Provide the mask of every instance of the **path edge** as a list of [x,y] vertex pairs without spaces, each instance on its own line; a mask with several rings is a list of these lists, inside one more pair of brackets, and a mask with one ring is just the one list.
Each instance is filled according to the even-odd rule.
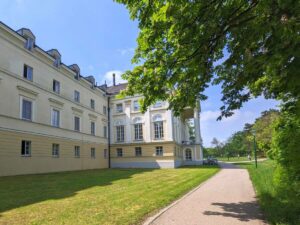
[[211,177],[205,181],[201,183],[196,187],[191,190],[178,199],[173,202],[167,206],[163,208],[157,213],[156,214],[145,219],[143,223],[142,221],[142,225],[150,225],[163,214],[169,209],[173,207],[178,204],[178,203],[184,199],[189,196],[200,188],[205,184],[211,179],[221,172],[223,169],[224,168],[220,167],[220,170]]

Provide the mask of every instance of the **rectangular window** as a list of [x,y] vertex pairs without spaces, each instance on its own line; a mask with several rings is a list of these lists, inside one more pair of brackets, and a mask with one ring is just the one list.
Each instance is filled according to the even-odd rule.
[[60,82],[56,80],[53,80],[53,92],[56,92],[58,95],[60,92]]
[[116,112],[118,113],[122,113],[123,111],[123,106],[121,102],[120,104],[116,104]]
[[117,157],[123,157],[123,152],[122,148],[117,148]]
[[164,136],[163,125],[163,121],[158,121],[160,122],[155,122],[154,125],[154,135],[155,139],[162,139]]
[[80,102],[80,92],[79,92],[75,90],[74,93],[74,101],[79,102]]
[[91,158],[95,158],[95,148],[91,148]]
[[92,98],[90,101],[90,107],[93,109],[95,109],[95,102]]
[[106,106],[103,106],[103,114],[106,115],[107,114],[107,110]]
[[32,105],[33,105],[31,101],[24,99],[22,101],[22,119],[27,120],[33,121],[32,120]]
[[136,101],[133,101],[133,107],[134,111],[139,111],[140,110],[140,106],[138,100],[134,100]]
[[27,65],[24,65],[23,73],[23,77],[28,80],[33,81],[33,68]]
[[157,101],[153,106],[154,108],[158,108],[163,106],[163,102],[161,101]]
[[59,156],[59,144],[52,144],[52,157],[54,157],[58,158]]
[[32,141],[22,140],[21,147],[21,156],[27,157],[31,156],[31,142]]
[[157,146],[156,149],[156,156],[163,156],[163,147],[161,146]]
[[74,130],[76,131],[80,131],[80,117],[75,116],[74,119]]
[[94,135],[95,135],[95,122],[91,122],[91,134]]
[[137,123],[139,124],[135,124],[134,127],[135,136],[135,140],[142,140],[143,138],[143,134],[142,123]]
[[74,149],[74,154],[75,158],[79,158],[80,156],[80,146],[75,146]]
[[123,142],[124,140],[124,126],[122,125],[116,127],[117,138],[117,142]]
[[55,127],[59,127],[60,125],[60,111],[59,111],[55,109],[52,110],[51,119],[51,125]]
[[108,153],[107,149],[104,149],[104,158],[108,158]]
[[107,127],[105,125],[103,128],[103,134],[104,138],[107,138]]
[[138,157],[142,156],[142,148],[140,147],[135,147],[135,156]]

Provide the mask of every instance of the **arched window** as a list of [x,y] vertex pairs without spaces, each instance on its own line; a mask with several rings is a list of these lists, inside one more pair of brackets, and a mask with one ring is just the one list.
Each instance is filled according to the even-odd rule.
[[135,117],[133,121],[134,125],[134,128],[135,140],[143,140],[143,133],[142,118],[140,117],[136,117],[136,119]]
[[153,116],[154,128],[154,138],[157,139],[163,139],[164,135],[163,123],[163,119],[161,115],[159,114],[155,114],[157,115]]
[[135,124],[142,123],[142,118],[140,117],[135,117],[133,120],[134,125]]
[[156,122],[163,121],[163,119],[161,115],[159,114],[157,114],[153,116],[153,122]]

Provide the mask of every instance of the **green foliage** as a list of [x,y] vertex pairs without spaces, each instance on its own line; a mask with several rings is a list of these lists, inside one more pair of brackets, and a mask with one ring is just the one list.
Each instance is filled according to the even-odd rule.
[[281,115],[275,127],[273,135],[272,145],[272,149],[271,153],[273,157],[278,163],[278,167],[276,173],[276,179],[279,191],[284,193],[287,195],[291,195],[298,200],[300,206],[300,118],[295,114],[289,111],[284,111]]
[[168,100],[170,106],[178,115],[187,106],[194,107],[198,99],[203,100],[207,99],[203,92],[211,82],[222,85],[223,95],[222,99],[224,104],[221,108],[222,116],[231,116],[233,110],[240,108],[244,102],[249,100],[251,96],[258,96],[262,94],[266,97],[280,99],[285,101],[291,98],[299,99],[300,79],[299,72],[300,46],[299,27],[300,5],[298,1],[292,0],[255,0],[251,1],[237,0],[224,1],[206,0],[191,1],[177,0],[115,0],[128,8],[131,18],[138,21],[140,31],[137,41],[138,45],[132,62],[137,66],[132,70],[127,72],[122,76],[130,83],[125,93],[126,95],[141,94],[145,97],[142,106],[143,111],[157,100]]
[[[275,174],[278,170],[278,166],[276,162],[272,160],[268,160],[263,162],[259,162],[257,170],[253,163],[240,163],[239,165],[244,168],[248,169],[252,182],[255,188],[256,193],[262,210],[267,219],[270,224],[291,225],[296,225],[300,224],[300,204],[299,199],[294,195],[287,195],[288,189],[279,192],[276,183],[273,178]],[[289,183],[286,184],[289,185]]]

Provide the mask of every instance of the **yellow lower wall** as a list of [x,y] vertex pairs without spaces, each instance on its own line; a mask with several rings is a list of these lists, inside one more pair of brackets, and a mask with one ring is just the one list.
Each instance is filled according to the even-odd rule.
[[[111,146],[111,159],[112,167],[141,167],[150,168],[154,167],[161,168],[168,168],[177,167],[181,163],[176,162],[178,160],[174,153],[175,151],[176,144],[172,142],[167,142],[155,143],[141,143],[123,144],[125,145],[120,144]],[[156,156],[156,146],[163,146],[163,156]],[[142,156],[135,156],[135,147],[142,147]],[[117,153],[117,148],[122,148],[123,152],[123,156],[118,158]],[[177,166],[175,166],[175,162],[176,163]]]
[[[107,145],[103,144],[79,141],[56,138],[22,133],[6,131],[0,131],[0,176],[27,174],[43,173],[63,171],[80,170],[88,169],[107,168],[108,166],[108,158],[104,158],[104,149],[107,149]],[[21,156],[21,144],[22,140],[31,140],[31,157],[25,157]],[[52,143],[60,144],[60,153],[59,158],[52,157]],[[74,158],[74,146],[80,146],[80,158]],[[95,148],[96,153],[95,158],[91,158],[91,148]]]

